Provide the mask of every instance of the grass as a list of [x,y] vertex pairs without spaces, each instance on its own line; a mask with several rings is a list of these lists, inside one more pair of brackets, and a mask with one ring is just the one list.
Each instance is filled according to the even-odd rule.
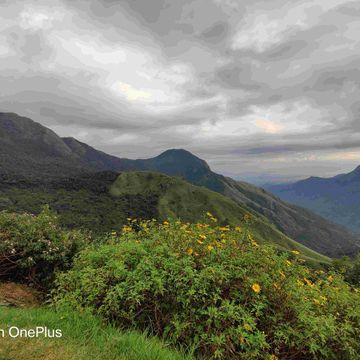
[[203,187],[195,186],[183,180],[158,173],[146,172],[131,172],[121,174],[112,186],[110,192],[115,197],[127,194],[133,195],[151,193],[156,193],[159,199],[157,207],[160,218],[164,220],[170,217],[175,218],[180,218],[185,222],[191,222],[200,221],[206,212],[209,211],[218,219],[220,223],[236,226],[242,223],[244,215],[251,212],[253,220],[250,226],[253,234],[260,242],[267,243],[272,243],[280,249],[289,251],[294,250],[300,251],[304,258],[314,263],[330,263],[329,258],[316,252],[293,240],[281,232],[262,215],[249,208],[245,205],[241,205],[229,198]]
[[0,209],[16,212],[28,212],[37,214],[45,204],[49,204],[51,209],[58,213],[60,222],[63,226],[70,228],[86,228],[98,234],[114,230],[119,232],[123,225],[127,223],[127,217],[133,217],[147,219],[156,218],[162,220],[169,218],[180,218],[185,222],[192,222],[201,221],[208,210],[218,219],[220,224],[228,224],[236,226],[243,222],[243,216],[247,213],[251,213],[253,218],[251,229],[255,237],[261,242],[273,243],[282,250],[299,250],[306,259],[316,263],[321,262],[325,263],[330,262],[328,258],[296,242],[277,229],[265,216],[243,204],[239,204],[230,198],[201,186],[196,186],[178,178],[151,172],[130,172],[121,174],[114,182],[109,180],[103,181],[95,177],[81,178],[58,186],[27,188],[16,187],[0,189]]
[[22,338],[0,337],[0,360],[21,360],[25,359],[70,360],[80,360],[84,359],[103,360],[190,360],[190,358],[169,348],[161,341],[136,332],[122,332],[110,326],[104,326],[99,319],[87,314],[80,315],[66,311],[56,312],[46,308],[25,309],[9,308],[0,309],[0,328],[7,330],[7,325],[30,329],[39,326],[45,326],[49,329],[62,329],[63,338]]

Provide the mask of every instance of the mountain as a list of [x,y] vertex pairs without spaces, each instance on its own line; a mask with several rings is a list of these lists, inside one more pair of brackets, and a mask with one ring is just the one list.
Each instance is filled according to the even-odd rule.
[[268,189],[276,194],[284,200],[304,207],[315,212],[329,220],[342,225],[356,233],[360,233],[360,166],[351,172],[346,174],[341,174],[331,178],[311,177],[307,179],[290,184],[268,186]]
[[19,174],[30,177],[32,176],[63,173],[70,174],[74,174],[80,171],[83,166],[77,157],[74,156],[70,148],[66,145],[62,139],[49,129],[27,118],[10,113],[0,113],[0,175]]
[[[142,161],[147,169],[161,172],[166,174],[180,176],[192,183],[199,186],[204,186],[212,190],[220,193],[230,198],[239,204],[244,205],[263,215],[276,225],[281,231],[291,238],[304,245],[316,251],[331,257],[346,255],[351,255],[359,251],[359,239],[343,227],[330,222],[319,216],[301,207],[287,203],[263,189],[241,181],[236,181],[232,179],[215,173],[207,166],[201,165],[198,171],[183,171],[179,165],[174,171],[174,164],[181,164],[185,151],[188,157],[192,156],[195,164],[198,158],[184,150],[169,150],[157,157]],[[168,161],[165,160],[169,153]]]
[[244,182],[236,181],[213,172],[205,161],[182,149],[174,149],[168,150],[153,158],[133,160],[111,156],[73,138],[60,138],[54,132],[31,120],[14,114],[4,114],[0,115],[0,149],[4,151],[0,157],[0,175],[5,183],[11,183],[12,176],[22,176],[24,184],[29,178],[40,182],[47,179],[54,180],[61,178],[65,179],[83,173],[105,171],[121,172],[128,171],[150,171],[180,177],[194,185],[201,186],[226,196],[241,206],[245,206],[257,214],[266,217],[282,232],[289,237],[313,250],[331,257],[346,255],[351,255],[359,251],[359,239],[340,226],[334,224],[311,212],[297,206],[288,204],[264,190]]

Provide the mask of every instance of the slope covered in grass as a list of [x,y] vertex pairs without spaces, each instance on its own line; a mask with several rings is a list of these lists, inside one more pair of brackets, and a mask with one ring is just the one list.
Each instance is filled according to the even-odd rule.
[[231,199],[204,187],[195,186],[183,180],[158,173],[142,172],[128,172],[120,174],[109,172],[103,172],[94,174],[85,174],[74,177],[48,182],[33,182],[20,179],[0,184],[0,209],[16,212],[40,213],[43,206],[47,205],[59,215],[60,224],[68,228],[79,228],[88,229],[98,234],[115,230],[119,231],[126,222],[128,217],[133,217],[147,219],[165,219],[169,217],[181,218],[182,220],[191,222],[201,220],[207,211],[213,212],[222,224],[239,224],[246,213],[252,213],[254,222],[253,232],[259,241],[266,241],[275,243],[281,248],[290,250],[299,248],[306,257],[326,262],[328,259],[292,240],[281,232],[263,216],[243,204],[238,204]]
[[62,329],[62,338],[19,338],[13,339],[8,336],[0,339],[0,359],[13,360],[21,360],[25,359],[34,360],[48,359],[65,360],[86,360],[90,359],[97,360],[185,360],[186,357],[167,347],[160,341],[137,332],[122,332],[110,326],[106,326],[93,316],[87,315],[79,315],[70,311],[56,312],[46,308],[26,309],[5,308],[0,310],[0,322],[3,329],[8,325],[26,329],[33,329],[40,326],[50,329]]
[[157,207],[159,218],[163,220],[170,217],[177,218],[190,222],[199,221],[203,218],[205,213],[208,211],[213,214],[218,220],[220,224],[230,224],[235,226],[243,222],[243,219],[246,214],[252,214],[251,229],[254,236],[261,242],[273,243],[282,249],[289,250],[300,250],[304,256],[310,259],[327,262],[328,258],[317,253],[294,241],[282,233],[263,216],[257,213],[245,205],[241,205],[226,197],[205,188],[192,185],[180,179],[157,173],[147,172],[128,172],[120,175],[111,187],[110,191],[113,196],[135,195],[146,194],[157,199]]

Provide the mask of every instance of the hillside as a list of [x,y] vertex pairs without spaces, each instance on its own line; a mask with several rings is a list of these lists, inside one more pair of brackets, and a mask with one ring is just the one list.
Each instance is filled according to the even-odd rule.
[[[113,209],[114,205],[108,206],[112,198],[103,196],[95,208],[89,199],[87,190],[80,187],[76,190],[70,189],[71,196],[67,193],[61,194],[57,183],[66,182],[69,177],[78,179],[81,174],[109,171],[116,173],[123,171],[153,171],[180,177],[195,185],[206,187],[230,198],[241,206],[245,205],[257,213],[263,215],[276,225],[278,229],[294,240],[328,256],[335,257],[354,254],[359,250],[358,239],[348,231],[312,213],[294,205],[287,204],[264,190],[246,183],[236,181],[213,172],[205,161],[182,149],[170,149],[153,158],[133,160],[111,156],[73,138],[60,138],[54,132],[31,120],[14,114],[0,113],[0,176],[3,185],[13,187],[11,195],[18,199],[15,205],[5,196],[0,201],[1,208],[27,208],[16,189],[20,186],[33,187],[29,182],[33,184],[43,184],[41,190],[32,190],[38,193],[37,207],[49,198],[49,193],[53,194],[53,188],[57,186],[57,210],[72,208],[75,199],[81,199],[86,204],[90,204],[86,211],[93,214],[81,214],[82,225],[85,217],[90,219],[84,223],[92,226],[94,217],[101,209]],[[141,210],[134,203],[143,202],[149,212],[157,211],[153,205],[154,198],[137,195],[135,200],[128,194],[121,204],[117,203],[116,208],[111,214],[111,218],[105,219],[100,218],[95,221],[96,224],[107,223],[106,228],[120,219],[118,213],[126,213],[124,209]],[[67,223],[71,224],[74,216],[70,215]],[[26,198],[34,198],[31,190]],[[81,213],[85,210],[75,210]],[[69,182],[66,186],[73,186]],[[122,211],[117,211],[119,206]],[[141,212],[136,216],[142,216]]]
[[199,186],[203,186],[220,193],[230,198],[239,204],[244,205],[263,215],[267,218],[289,237],[306,246],[316,251],[331,257],[337,257],[343,255],[351,255],[359,251],[359,239],[346,229],[331,222],[303,208],[285,202],[265,190],[247,183],[235,180],[212,172],[206,163],[200,163],[198,171],[183,171],[183,168],[179,166],[174,169],[174,164],[181,164],[184,158],[187,158],[187,163],[191,163],[191,168],[196,168],[199,159],[187,151],[174,149],[165,152],[159,156],[148,160],[142,160],[145,167],[167,174],[180,176],[190,182]]
[[292,184],[282,185],[268,186],[268,189],[276,194],[284,200],[304,207],[319,214],[329,220],[342,225],[356,233],[360,233],[360,166],[348,174],[343,174],[330,178],[326,178],[312,177]]
[[157,173],[141,172],[125,172],[119,175],[113,172],[102,172],[53,181],[46,183],[37,182],[2,184],[0,188],[0,210],[5,210],[20,212],[39,213],[44,205],[49,204],[51,209],[55,210],[59,215],[61,224],[69,228],[82,228],[89,229],[98,234],[105,232],[118,231],[128,222],[127,217],[136,218],[165,220],[170,217],[177,218],[190,222],[201,221],[208,210],[218,219],[220,224],[238,225],[243,223],[243,218],[246,213],[252,213],[251,230],[260,242],[268,242],[276,244],[279,248],[289,250],[299,250],[305,257],[326,262],[328,259],[295,242],[279,231],[265,218],[245,206],[241,206],[230,199],[210,190],[192,185],[180,179]]
[[31,120],[11,113],[0,113],[0,175],[23,175],[29,177],[49,176],[64,173],[68,175],[78,173],[84,166],[63,141],[54,132]]

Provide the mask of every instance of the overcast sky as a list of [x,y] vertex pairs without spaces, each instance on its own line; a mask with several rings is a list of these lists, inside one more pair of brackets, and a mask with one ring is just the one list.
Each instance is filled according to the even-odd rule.
[[302,178],[311,175],[327,176],[350,170],[360,164],[360,1],[338,0],[262,0],[60,0],[32,1],[0,0],[0,111],[10,111],[27,116],[51,128],[62,136],[72,136],[108,153],[123,157],[144,158],[156,155],[167,148],[185,148],[206,160],[215,171],[256,182]]

